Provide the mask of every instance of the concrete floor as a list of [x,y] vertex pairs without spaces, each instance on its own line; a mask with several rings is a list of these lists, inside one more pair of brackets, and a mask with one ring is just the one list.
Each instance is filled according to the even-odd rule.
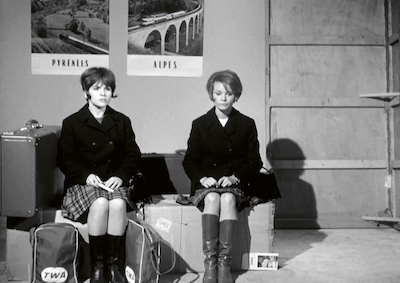
[[[234,273],[235,283],[256,282],[293,283],[334,283],[338,282],[349,283],[361,282],[366,283],[400,283],[400,232],[394,229],[378,228],[376,229],[340,229],[318,230],[275,230],[274,247],[274,252],[279,253],[279,269],[275,271],[251,271]],[[202,274],[187,274],[183,275],[169,274],[161,278],[160,282],[165,283],[169,282],[180,283],[201,283]]]
[[[235,283],[255,282],[294,283],[326,283],[335,282],[354,283],[358,282],[367,283],[400,283],[400,231],[382,226],[375,229],[346,229],[300,230],[275,230],[274,247],[274,252],[279,253],[279,269],[275,271],[252,271],[234,272]],[[161,277],[160,283],[201,283],[203,274],[186,273],[188,274],[169,274]],[[4,225],[0,225],[0,283],[7,282],[5,271],[5,262]],[[12,281],[18,283],[29,283],[25,281]]]

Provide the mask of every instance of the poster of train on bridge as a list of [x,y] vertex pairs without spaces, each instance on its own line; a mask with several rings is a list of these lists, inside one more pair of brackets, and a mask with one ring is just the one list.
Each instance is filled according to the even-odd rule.
[[109,0],[31,0],[31,47],[32,69],[32,74],[47,74],[80,75],[83,71],[89,67],[96,66],[108,67],[109,63]]
[[128,0],[128,57],[127,61],[128,71],[128,75],[137,76],[166,76],[189,77],[201,77],[203,68],[203,35],[204,13],[204,0],[160,0],[156,1],[150,0]]

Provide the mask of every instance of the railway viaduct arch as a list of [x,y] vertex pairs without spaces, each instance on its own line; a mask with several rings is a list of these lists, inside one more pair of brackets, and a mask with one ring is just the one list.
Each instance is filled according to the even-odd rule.
[[180,17],[147,26],[132,27],[128,29],[128,42],[133,44],[141,48],[152,48],[154,52],[163,55],[173,53],[177,53],[189,44],[202,29],[204,13],[201,5],[197,9]]

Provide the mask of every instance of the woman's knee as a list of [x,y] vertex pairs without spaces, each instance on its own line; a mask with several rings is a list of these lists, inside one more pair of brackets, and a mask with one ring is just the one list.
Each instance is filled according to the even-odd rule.
[[108,211],[109,209],[109,204],[108,199],[100,197],[102,198],[97,198],[93,203],[90,208],[90,211],[93,212],[99,212],[97,213]]
[[235,207],[236,205],[236,198],[234,194],[230,193],[223,193],[221,196],[221,206],[226,207]]
[[204,208],[203,212],[207,214],[210,214],[219,215],[220,211],[220,197],[218,193],[211,192],[207,194],[204,199]]
[[204,199],[204,202],[206,206],[219,206],[220,200],[220,196],[219,194],[214,192],[211,192],[207,194]]
[[111,213],[125,213],[126,211],[126,202],[122,199],[114,199],[109,202],[110,212]]

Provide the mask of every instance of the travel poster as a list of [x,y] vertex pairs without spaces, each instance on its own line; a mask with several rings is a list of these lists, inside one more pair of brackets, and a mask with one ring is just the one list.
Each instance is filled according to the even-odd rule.
[[79,75],[86,69],[90,67],[97,66],[108,67],[109,63],[109,0],[31,0],[31,42],[32,74],[52,74]]
[[204,0],[161,0],[157,1],[149,0],[128,0],[128,53],[127,57],[128,75],[137,76],[165,76],[198,77],[202,76],[203,62],[203,36],[204,14]]

